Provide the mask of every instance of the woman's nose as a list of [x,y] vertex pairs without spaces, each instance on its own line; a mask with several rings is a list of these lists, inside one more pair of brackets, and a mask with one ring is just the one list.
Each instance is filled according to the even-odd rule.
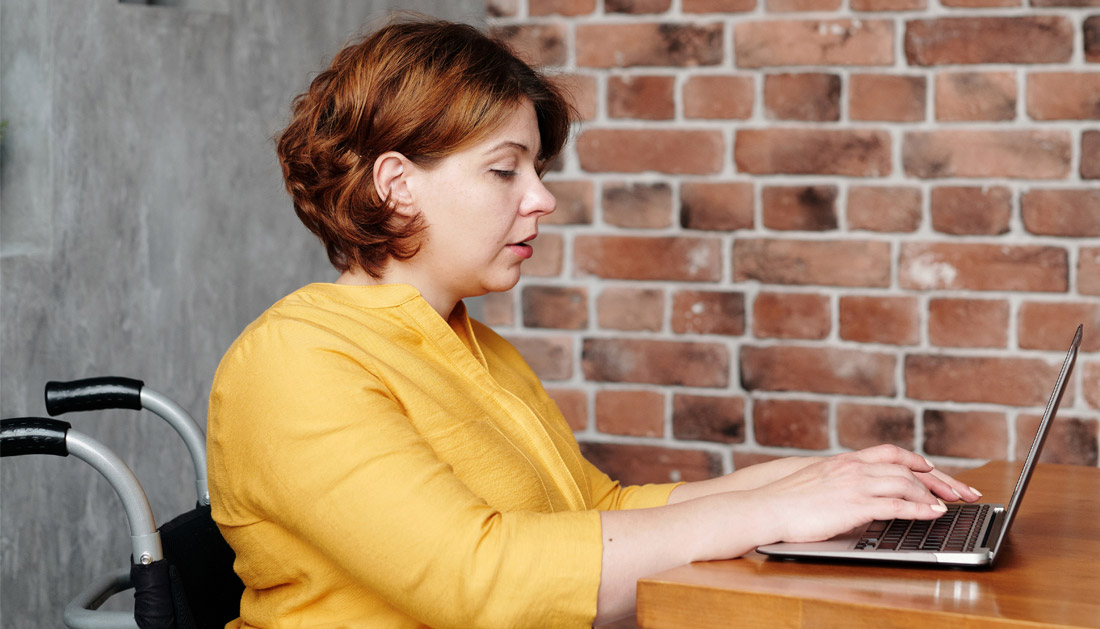
[[536,178],[527,191],[521,204],[521,213],[528,214],[546,215],[552,213],[556,208],[556,200],[552,193],[548,190],[541,179]]

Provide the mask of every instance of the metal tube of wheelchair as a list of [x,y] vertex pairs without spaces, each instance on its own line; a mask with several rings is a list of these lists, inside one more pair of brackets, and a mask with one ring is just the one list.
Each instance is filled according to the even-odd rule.
[[143,407],[165,419],[183,439],[192,459],[196,476],[195,485],[199,503],[205,505],[210,503],[206,468],[205,441],[205,434],[193,417],[184,409],[168,397],[146,386],[141,389],[140,398]]
[[136,477],[126,464],[114,453],[92,438],[70,429],[66,437],[67,452],[89,464],[105,477],[118,494],[122,502],[130,527],[131,545],[135,563],[148,564],[164,558],[159,534],[145,493]]

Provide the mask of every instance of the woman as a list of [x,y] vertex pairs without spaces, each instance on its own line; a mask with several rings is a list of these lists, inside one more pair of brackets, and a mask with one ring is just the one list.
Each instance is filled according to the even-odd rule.
[[874,518],[936,518],[945,510],[939,498],[976,500],[977,492],[937,472],[920,456],[888,445],[825,459],[781,459],[700,483],[622,487],[584,460],[565,420],[514,347],[467,315],[462,299],[514,287],[536,237],[538,220],[556,207],[540,176],[567,139],[571,110],[550,82],[471,27],[418,18],[395,21],[345,49],[295,102],[292,121],[277,142],[286,184],[299,217],[322,241],[340,275],[334,284],[310,284],[280,301],[246,329],[222,359],[211,395],[209,426],[210,482],[215,519],[237,554],[236,568],[247,587],[236,626],[505,627],[587,626],[632,612],[637,578],[690,561],[737,557],[766,542],[823,539]]

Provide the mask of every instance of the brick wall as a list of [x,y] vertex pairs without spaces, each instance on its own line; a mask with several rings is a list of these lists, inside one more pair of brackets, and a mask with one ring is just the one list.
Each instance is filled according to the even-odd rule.
[[1045,450],[1046,461],[1097,466],[1100,410],[1100,0],[842,0],[487,0],[490,28],[534,62],[552,68],[571,89],[583,119],[573,142],[547,179],[560,208],[546,221],[518,288],[483,300],[484,319],[515,342],[545,381],[591,458],[608,472],[633,482],[703,478],[780,455],[833,453],[886,441],[911,448],[952,469],[1023,456],[1077,322],[1085,325],[1084,351]]

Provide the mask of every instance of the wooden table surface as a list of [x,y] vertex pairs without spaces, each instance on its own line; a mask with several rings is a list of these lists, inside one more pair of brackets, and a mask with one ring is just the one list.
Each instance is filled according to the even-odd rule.
[[[1000,556],[993,569],[919,568],[890,565],[812,562],[769,559],[755,552],[738,560],[694,563],[639,580],[637,622],[644,628],[767,627],[1029,627],[1100,627],[1100,468],[1043,464],[1037,468]],[[984,493],[983,501],[1007,504],[1022,463],[993,462],[957,476]]]

